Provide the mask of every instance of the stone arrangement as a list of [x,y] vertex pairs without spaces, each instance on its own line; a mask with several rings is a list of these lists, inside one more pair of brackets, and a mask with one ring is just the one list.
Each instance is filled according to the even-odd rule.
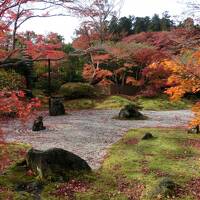
[[59,98],[50,98],[49,103],[49,115],[52,116],[56,116],[65,115],[65,109],[61,99]]
[[132,104],[128,104],[130,105],[126,105],[124,108],[123,107],[120,111],[118,118],[122,120],[125,119],[141,120],[147,119],[146,118],[143,114],[138,111],[138,107]]
[[41,116],[37,117],[34,121],[32,128],[32,131],[36,132],[41,131],[46,129],[46,128],[43,124],[43,118],[44,117]]

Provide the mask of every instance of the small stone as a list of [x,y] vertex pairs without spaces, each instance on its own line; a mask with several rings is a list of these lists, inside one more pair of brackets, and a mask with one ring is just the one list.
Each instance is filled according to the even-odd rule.
[[154,138],[154,136],[150,133],[145,133],[145,134],[142,138],[142,140],[149,140]]
[[40,116],[38,117],[37,117],[33,124],[32,131],[36,132],[41,131],[46,129],[46,128],[43,124],[43,118],[44,117]]

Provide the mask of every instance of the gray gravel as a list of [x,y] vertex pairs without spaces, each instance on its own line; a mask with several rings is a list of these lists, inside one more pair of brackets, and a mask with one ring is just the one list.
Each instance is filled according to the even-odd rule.
[[169,111],[147,111],[143,112],[150,119],[141,121],[126,121],[112,119],[118,114],[119,110],[83,110],[81,111],[74,111],[70,113],[70,115],[55,117],[48,116],[47,113],[41,113],[44,117],[44,123],[47,129],[38,133],[31,132],[31,122],[22,125],[19,121],[16,120],[7,122],[1,124],[1,128],[8,133],[6,137],[7,141],[11,142],[15,141],[29,143],[35,148],[41,149],[43,150],[54,147],[63,148],[76,154],[87,160],[90,165],[93,169],[97,169],[99,167],[108,147],[120,139],[126,131],[134,128],[149,127],[180,127],[187,126],[188,121],[192,118],[192,114],[189,110]]

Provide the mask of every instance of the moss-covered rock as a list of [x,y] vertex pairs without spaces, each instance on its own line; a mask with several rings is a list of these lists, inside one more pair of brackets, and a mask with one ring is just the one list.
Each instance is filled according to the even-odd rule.
[[95,91],[94,87],[88,84],[84,83],[67,83],[63,85],[62,85],[59,91],[59,93],[67,99],[74,99],[81,98],[94,97],[96,94],[95,95]]
[[62,149],[57,148],[53,148],[45,151],[42,151],[34,149],[29,150],[26,157],[26,160],[28,167],[42,179],[50,178],[55,177],[60,177],[65,178],[65,175],[72,172],[82,172],[87,171],[85,172],[91,171],[91,169],[87,162],[78,156],[72,153]]
[[123,120],[124,119],[142,120],[146,119],[146,118],[143,114],[138,111],[138,107],[136,105],[132,104],[130,104],[126,105],[124,108],[123,107],[120,111],[118,118]]

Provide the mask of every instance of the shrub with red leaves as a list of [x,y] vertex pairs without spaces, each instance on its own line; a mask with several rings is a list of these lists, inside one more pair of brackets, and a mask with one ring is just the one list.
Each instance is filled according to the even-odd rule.
[[172,72],[163,67],[161,63],[160,65],[159,63],[157,64],[153,64],[156,66],[151,65],[143,70],[142,75],[144,80],[143,83],[144,83],[143,85],[145,89],[144,90],[142,93],[143,96],[148,97],[153,97],[157,95],[162,93],[168,86],[168,79],[170,76]]
[[[39,107],[40,107],[40,103],[39,99],[31,99],[30,101],[26,100],[26,98],[24,92],[18,91],[0,91],[0,111],[1,117],[4,116],[9,116],[10,113],[14,113],[15,116],[23,120],[27,120],[28,116],[30,116],[31,112],[35,109]],[[4,137],[5,133],[0,129],[0,146],[1,150],[0,159],[1,160],[0,165],[0,172],[4,170],[11,162],[11,159],[10,161],[7,148],[7,144],[4,141]],[[24,152],[19,152],[20,154],[24,154]]]
[[23,119],[27,118],[34,109],[40,107],[40,103],[39,99],[35,98],[34,98],[29,101],[26,100],[25,93],[21,91],[1,91],[0,94],[0,113],[15,113],[17,117]]

